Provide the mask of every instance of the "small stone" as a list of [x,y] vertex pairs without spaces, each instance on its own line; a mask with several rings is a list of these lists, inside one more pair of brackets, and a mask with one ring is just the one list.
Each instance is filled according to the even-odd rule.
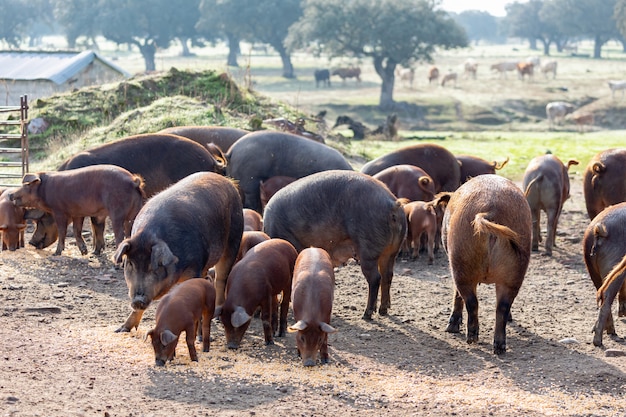
[[69,286],[69,282],[59,282],[57,285],[57,287],[62,288],[68,287]]
[[361,334],[358,336],[362,339],[366,339],[367,340],[371,339],[371,335],[366,333],[362,334]]
[[624,351],[617,349],[607,349],[605,352],[605,356],[608,357],[619,357],[626,356],[626,351]]
[[567,338],[565,338],[560,340],[559,343],[566,344],[577,344],[579,343],[575,338],[571,337]]
[[64,298],[65,296],[66,295],[62,292],[56,292],[52,294],[52,297],[56,299]]
[[15,403],[19,401],[19,398],[12,396],[10,396],[6,398],[6,401],[9,403]]

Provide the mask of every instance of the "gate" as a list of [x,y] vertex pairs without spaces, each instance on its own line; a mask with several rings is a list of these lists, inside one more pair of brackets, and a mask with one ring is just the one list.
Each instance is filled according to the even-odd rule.
[[[0,113],[19,113],[19,120],[9,120],[0,114],[0,186],[18,186],[21,182],[20,180],[29,169],[29,148],[27,127],[28,123],[28,109],[27,96],[20,96],[20,106],[0,106]],[[19,147],[16,145],[10,146],[15,143],[17,138],[19,141]]]

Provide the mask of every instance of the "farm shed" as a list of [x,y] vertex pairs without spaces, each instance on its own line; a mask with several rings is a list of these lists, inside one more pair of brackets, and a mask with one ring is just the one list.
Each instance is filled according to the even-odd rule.
[[30,101],[57,93],[92,85],[97,85],[120,80],[131,76],[127,72],[105,59],[94,51],[72,52],[13,51],[0,51],[0,105],[14,105],[19,104],[20,96],[27,95]]

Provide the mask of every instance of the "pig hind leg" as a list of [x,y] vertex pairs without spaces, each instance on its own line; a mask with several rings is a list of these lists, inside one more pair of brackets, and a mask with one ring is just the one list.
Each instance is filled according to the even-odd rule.
[[93,237],[94,251],[93,253],[96,255],[100,255],[105,246],[104,237],[105,223],[106,217],[91,217],[91,224]]
[[276,296],[273,295],[268,297],[261,305],[261,317],[265,340],[265,345],[274,345],[273,336],[273,328],[272,323],[277,313],[277,303]]
[[286,333],[287,325],[287,319],[291,297],[291,290],[289,286],[288,288],[283,291],[282,298],[280,306],[280,320],[278,332],[278,337],[284,337]]
[[372,320],[372,316],[376,309],[377,298],[379,289],[381,285],[381,276],[378,270],[377,261],[374,259],[361,259],[361,269],[368,283],[368,297],[367,306],[362,319],[368,320]]
[[197,352],[195,348],[195,337],[197,330],[198,321],[196,319],[191,325],[187,326],[185,330],[186,336],[186,342],[191,360],[197,362],[198,360]]
[[552,249],[555,244],[555,239],[560,208],[549,208],[547,211],[547,235],[545,245],[545,255],[552,256]]
[[460,326],[462,322],[462,313],[464,305],[464,301],[459,292],[455,287],[453,295],[453,309],[448,321],[448,325],[445,331],[451,333],[460,333]]
[[506,350],[506,325],[507,321],[510,321],[511,316],[510,312],[511,306],[518,292],[518,288],[509,286],[501,283],[496,285],[496,298],[497,302],[496,311],[496,322],[494,332],[494,337],[493,348],[495,354],[503,354]]
[[540,217],[541,209],[538,207],[531,207],[532,223],[532,251],[539,251],[539,243],[541,240],[540,230],[541,232],[540,223]]
[[380,282],[381,302],[379,310],[380,315],[388,315],[388,310],[391,306],[390,291],[393,275],[393,270],[395,259],[397,252],[395,253],[383,253],[378,260],[378,267],[381,278]]
[[622,286],[619,293],[619,297],[618,316],[622,317],[626,316],[626,281]]

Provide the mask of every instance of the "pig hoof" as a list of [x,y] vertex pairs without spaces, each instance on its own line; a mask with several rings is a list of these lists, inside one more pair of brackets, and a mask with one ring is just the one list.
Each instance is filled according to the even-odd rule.
[[130,329],[125,327],[126,326],[123,326],[115,330],[115,333],[126,333],[130,332]]
[[369,311],[366,311],[362,317],[362,319],[368,321],[372,321],[372,316],[373,312]]
[[549,252],[547,251],[541,254],[543,256],[548,256],[548,257],[552,256],[552,252],[550,250]]
[[272,340],[267,341],[265,342],[266,346],[273,345],[274,345],[274,341]]
[[506,351],[506,345],[504,344],[500,345],[494,344],[494,351],[493,349],[494,354],[499,355],[504,354]]
[[308,359],[304,361],[303,364],[306,367],[311,367],[315,366],[315,361],[312,359]]
[[380,316],[384,316],[388,315],[388,308],[386,307],[382,307],[382,305],[379,309],[379,314]]

